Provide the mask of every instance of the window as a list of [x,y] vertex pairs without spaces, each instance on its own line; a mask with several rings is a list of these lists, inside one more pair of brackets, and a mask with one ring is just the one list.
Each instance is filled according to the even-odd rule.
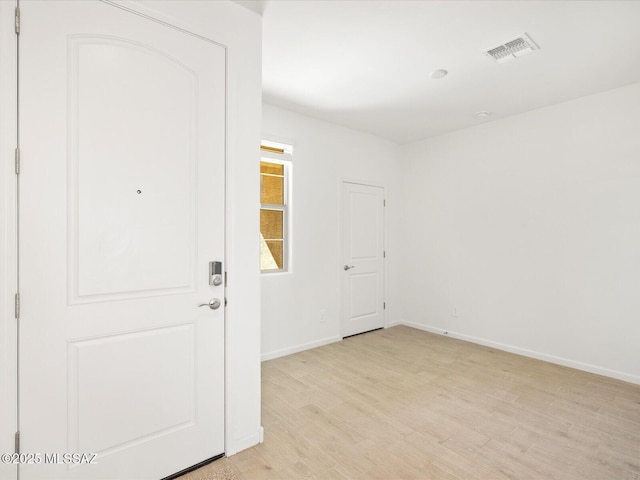
[[[290,183],[291,158],[289,146],[280,146],[262,145],[261,150],[260,177],[261,198],[260,221],[261,246],[260,253],[260,267],[262,272],[278,272],[289,271],[289,243]],[[289,153],[284,147],[288,147]]]

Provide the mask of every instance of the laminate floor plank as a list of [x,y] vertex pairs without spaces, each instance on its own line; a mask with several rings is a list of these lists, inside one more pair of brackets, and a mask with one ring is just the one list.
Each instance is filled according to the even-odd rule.
[[366,333],[324,346],[262,363],[262,377],[264,443],[185,475],[181,480],[227,479],[232,480],[400,480],[640,480],[640,386],[409,328],[402,326]]

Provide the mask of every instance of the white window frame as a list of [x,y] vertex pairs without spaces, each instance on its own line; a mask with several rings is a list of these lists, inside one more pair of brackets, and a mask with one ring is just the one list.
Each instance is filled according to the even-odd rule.
[[[270,204],[266,204],[260,203],[260,210],[274,210],[283,212],[283,264],[281,269],[260,270],[262,274],[274,274],[287,273],[291,272],[291,243],[291,233],[292,229],[291,225],[292,211],[291,193],[292,187],[292,158],[290,146],[279,146],[280,148],[285,147],[289,147],[283,153],[279,153],[263,150],[261,150],[261,161],[282,165],[284,168],[284,205]],[[263,145],[271,146],[271,142],[263,142]]]

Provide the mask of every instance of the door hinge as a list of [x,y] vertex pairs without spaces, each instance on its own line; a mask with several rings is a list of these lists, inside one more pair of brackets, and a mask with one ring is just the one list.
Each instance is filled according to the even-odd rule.
[[18,175],[20,172],[20,150],[21,149],[17,148],[15,150],[15,173]]
[[386,309],[386,302],[383,302],[383,309]]
[[20,295],[21,294],[17,293],[15,295],[15,318],[18,319],[20,318]]
[[224,286],[226,289],[227,285],[227,273],[225,270],[224,275]]
[[383,206],[386,207],[386,200],[387,199],[383,200]]
[[20,33],[20,11],[19,7],[16,7],[15,10],[15,32],[18,36]]
[[383,258],[386,258],[386,251],[383,251]]
[[16,454],[20,454],[20,433],[19,431],[15,433],[14,442],[15,452]]

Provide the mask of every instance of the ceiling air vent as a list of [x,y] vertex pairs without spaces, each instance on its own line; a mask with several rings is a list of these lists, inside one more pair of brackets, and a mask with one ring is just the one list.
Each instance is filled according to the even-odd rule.
[[526,33],[516,38],[509,41],[503,44],[487,50],[483,53],[492,58],[498,63],[502,63],[517,57],[524,55],[540,48],[536,44]]

